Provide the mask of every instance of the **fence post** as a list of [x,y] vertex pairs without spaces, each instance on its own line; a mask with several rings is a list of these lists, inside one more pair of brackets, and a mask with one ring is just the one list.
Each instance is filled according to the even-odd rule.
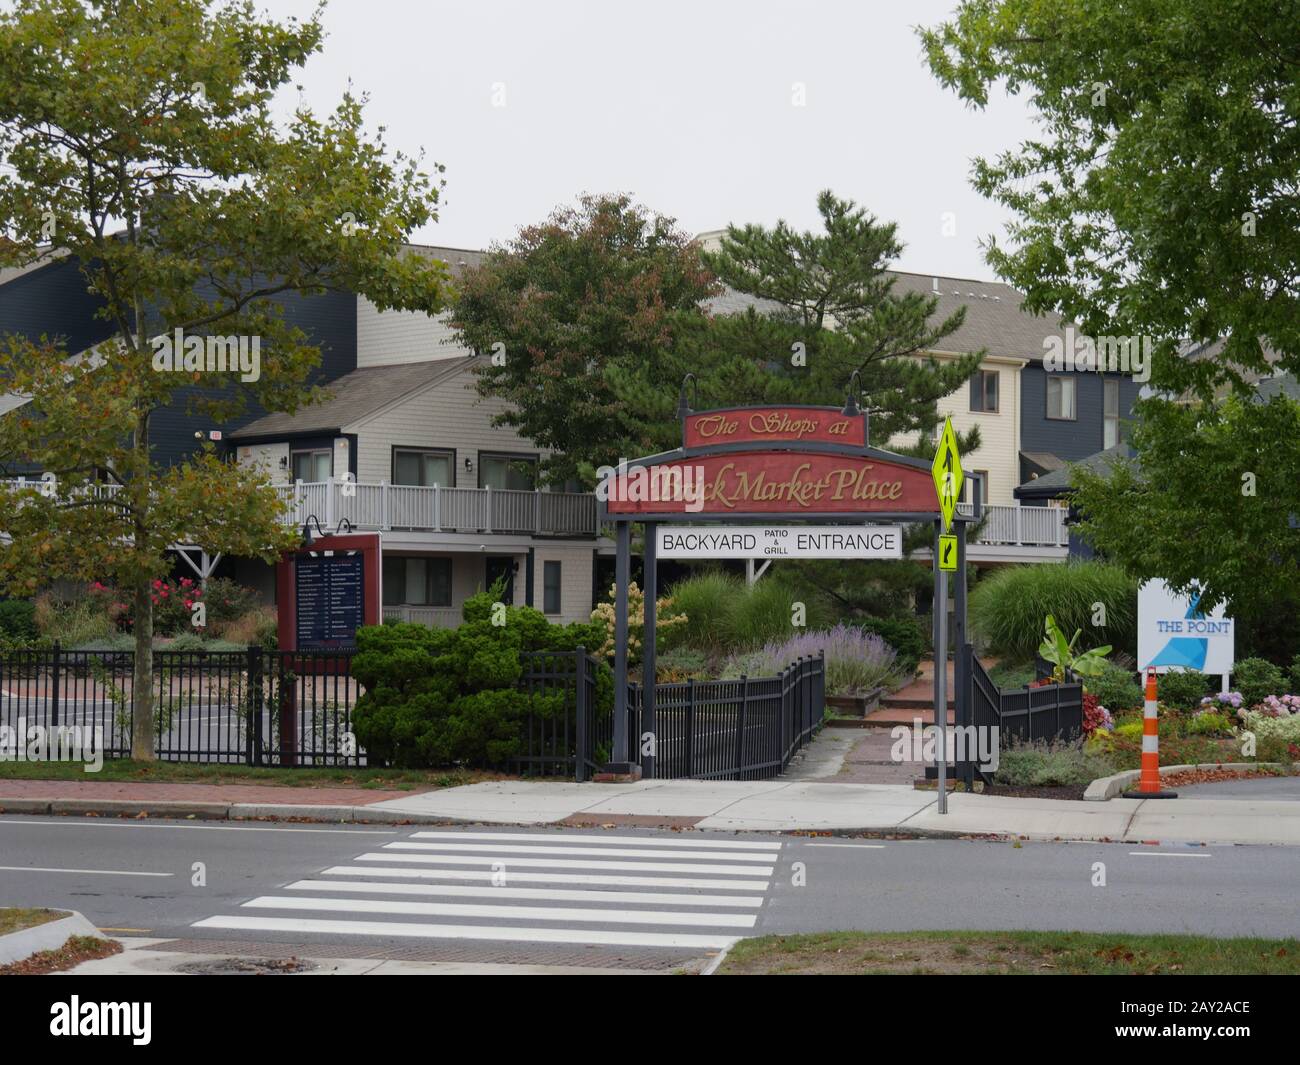
[[687,681],[686,732],[686,756],[685,775],[688,779],[693,776],[694,764],[695,714],[695,679],[690,677]]
[[576,782],[585,782],[587,778],[586,756],[588,739],[587,732],[586,668],[587,665],[585,647],[580,644],[575,651],[575,680],[576,692],[575,705],[576,709],[574,774]]
[[[58,728],[60,721],[60,682],[61,668],[60,657],[61,649],[59,641],[54,641],[52,649],[52,662],[51,701],[50,726],[54,728]],[[20,738],[18,742],[25,743],[25,738]]]
[[746,722],[746,714],[749,697],[749,685],[747,675],[741,674],[741,699],[737,719],[737,732],[735,750],[736,780],[745,779],[743,774],[744,768],[744,738]]
[[261,738],[263,695],[263,679],[262,650],[259,645],[249,643],[247,651],[248,696],[246,702],[247,715],[246,732],[246,752],[248,764],[252,766],[260,765],[262,746]]

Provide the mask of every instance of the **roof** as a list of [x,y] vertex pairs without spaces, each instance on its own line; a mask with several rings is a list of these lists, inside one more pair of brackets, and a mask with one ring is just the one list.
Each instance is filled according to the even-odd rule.
[[1132,459],[1136,452],[1127,444],[1122,442],[1115,446],[1059,468],[1018,486],[1013,493],[1018,499],[1025,495],[1039,497],[1052,497],[1065,494],[1072,488],[1073,469],[1081,467],[1095,473],[1105,473],[1114,462],[1121,462]]
[[1026,460],[1045,471],[1054,471],[1062,468],[1066,465],[1065,461],[1054,454],[1049,452],[1027,451],[1022,450],[1019,454],[1022,459]]
[[466,268],[480,266],[489,253],[483,250],[452,248],[443,246],[408,244],[407,249],[421,256],[440,260],[447,265],[453,278],[459,276]]
[[[989,355],[1041,361],[1046,353],[1044,342],[1049,335],[1064,338],[1062,320],[1058,316],[1040,317],[1023,309],[1024,296],[1005,283],[891,271],[884,274],[893,281],[893,292],[897,297],[912,292],[938,298],[932,322],[940,323],[962,306],[966,307],[966,318],[958,330],[941,340],[936,350],[962,353],[986,349]],[[764,315],[782,308],[780,304],[728,289],[706,303],[706,309],[715,314],[739,314],[751,307]]]
[[1285,373],[1259,381],[1256,387],[1256,391],[1261,398],[1266,401],[1277,395],[1282,395],[1300,402],[1300,383],[1294,374]]
[[263,437],[338,432],[425,387],[453,377],[465,370],[472,360],[468,357],[367,367],[353,371],[326,385],[333,398],[304,408],[294,414],[280,413],[268,414],[229,434],[230,439],[236,441]]

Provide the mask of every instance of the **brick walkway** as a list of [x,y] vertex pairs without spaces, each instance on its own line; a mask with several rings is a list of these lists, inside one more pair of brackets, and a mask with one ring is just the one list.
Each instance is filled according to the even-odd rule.
[[407,791],[336,787],[294,787],[267,785],[86,781],[0,780],[0,803],[5,798],[154,801],[160,802],[189,801],[228,803],[327,805],[366,805],[390,799],[408,798],[417,793],[435,789],[417,788]]

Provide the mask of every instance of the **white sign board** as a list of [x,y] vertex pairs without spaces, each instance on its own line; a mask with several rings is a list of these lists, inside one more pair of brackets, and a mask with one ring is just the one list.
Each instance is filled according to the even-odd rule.
[[1147,581],[1140,586],[1138,600],[1138,664],[1142,672],[1152,665],[1161,673],[1173,668],[1195,669],[1208,674],[1230,674],[1234,662],[1234,620],[1225,617],[1223,604],[1207,615],[1198,609],[1199,596],[1174,596],[1163,581]]
[[769,527],[755,526],[720,526],[694,527],[660,524],[657,528],[657,557],[668,559],[778,559],[783,558],[902,559],[902,530],[900,526],[870,525],[804,525]]

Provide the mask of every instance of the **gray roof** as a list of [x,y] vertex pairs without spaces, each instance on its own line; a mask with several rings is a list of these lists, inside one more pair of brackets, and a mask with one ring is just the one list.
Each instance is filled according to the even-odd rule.
[[440,246],[408,244],[407,249],[419,255],[440,260],[448,266],[453,277],[458,277],[466,267],[475,267],[481,265],[488,253],[482,250],[452,248]]
[[[893,281],[893,293],[898,296],[913,292],[938,298],[932,322],[941,322],[963,305],[967,308],[965,321],[957,331],[940,341],[936,350],[962,353],[984,349],[991,355],[1017,357],[1040,362],[1045,354],[1044,341],[1047,336],[1063,336],[1062,320],[1057,316],[1043,317],[1032,314],[1021,307],[1025,296],[1004,283],[890,271],[885,275]],[[713,314],[737,314],[751,307],[764,314],[780,309],[779,304],[728,289],[705,304]]]
[[1054,471],[1062,468],[1066,465],[1065,461],[1052,453],[1035,451],[1021,451],[1019,456],[1046,471]]
[[1300,384],[1294,374],[1287,373],[1264,379],[1258,382],[1256,389],[1259,396],[1266,401],[1279,394],[1300,402]]
[[1115,446],[1059,468],[1018,486],[1012,493],[1018,497],[1023,492],[1039,495],[1062,494],[1072,488],[1072,475],[1075,468],[1081,467],[1095,473],[1105,473],[1113,463],[1126,461],[1132,459],[1135,453],[1128,444],[1122,442]]
[[307,407],[294,414],[274,413],[264,416],[228,435],[235,441],[277,435],[337,432],[421,388],[455,376],[465,370],[473,360],[465,357],[360,368],[326,385],[333,398]]

